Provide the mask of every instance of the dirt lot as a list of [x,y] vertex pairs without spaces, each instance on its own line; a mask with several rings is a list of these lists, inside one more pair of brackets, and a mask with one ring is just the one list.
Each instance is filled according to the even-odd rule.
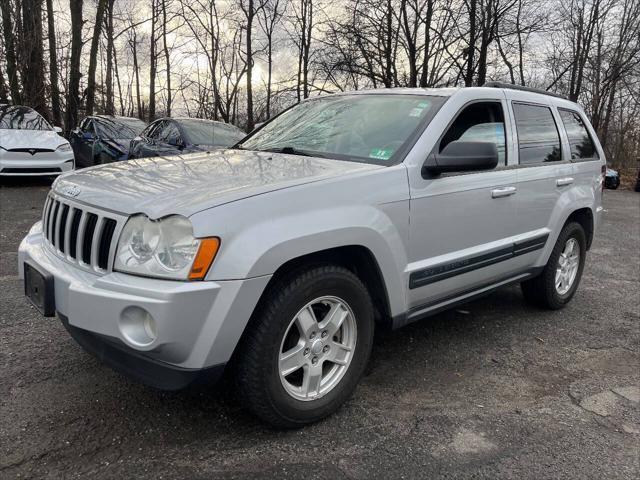
[[98,363],[76,345],[56,319],[42,319],[24,299],[16,265],[18,243],[39,215],[49,184],[45,181],[4,181],[0,191],[0,478],[44,477],[255,478],[355,479],[392,478],[637,478],[640,474],[640,322],[640,194],[626,191],[605,192],[606,218],[588,258],[582,284],[571,306],[560,312],[539,311],[524,304],[519,288],[509,288],[461,308],[394,332],[384,332],[377,335],[371,367],[355,395],[334,417],[299,431],[273,432],[240,408],[231,395],[199,390],[164,394],[129,382]]

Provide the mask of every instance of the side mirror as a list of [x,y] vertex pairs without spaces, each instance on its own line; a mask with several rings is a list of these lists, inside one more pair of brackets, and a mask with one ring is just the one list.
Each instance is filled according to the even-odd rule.
[[63,131],[61,127],[57,126],[54,126],[53,128],[54,132],[55,132],[60,135]]
[[492,142],[460,141],[455,141],[450,143],[439,153],[433,154],[429,156],[422,169],[423,176],[435,175],[447,172],[457,172],[489,170],[495,168],[498,163],[498,153],[496,144]]
[[82,132],[81,135],[83,140],[94,140],[94,136],[92,133],[88,132]]

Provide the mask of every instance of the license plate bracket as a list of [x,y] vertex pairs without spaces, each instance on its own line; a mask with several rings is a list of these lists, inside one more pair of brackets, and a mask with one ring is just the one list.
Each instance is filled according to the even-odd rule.
[[54,280],[52,275],[34,266],[27,262],[24,263],[24,289],[25,295],[29,300],[40,312],[44,317],[51,317],[55,316]]

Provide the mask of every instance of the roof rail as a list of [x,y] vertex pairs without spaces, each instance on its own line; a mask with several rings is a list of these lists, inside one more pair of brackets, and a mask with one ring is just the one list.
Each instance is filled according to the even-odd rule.
[[481,86],[487,87],[518,90],[525,91],[546,95],[555,97],[567,100],[570,100],[566,96],[559,94],[536,88],[496,81],[487,82]]

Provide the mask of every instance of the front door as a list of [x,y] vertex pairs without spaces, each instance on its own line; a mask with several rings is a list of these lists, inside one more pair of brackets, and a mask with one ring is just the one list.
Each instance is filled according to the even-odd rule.
[[451,141],[484,141],[496,143],[499,154],[499,165],[491,171],[450,173],[424,178],[418,169],[409,169],[410,181],[410,225],[408,277],[408,299],[409,317],[418,316],[456,297],[463,296],[501,281],[521,270],[518,260],[512,255],[519,231],[515,225],[516,170],[508,165],[512,152],[512,135],[505,98],[501,91],[496,90],[491,97],[481,100],[466,100],[462,95],[454,106],[449,103],[445,106],[453,110],[455,120],[445,128],[434,149],[438,153]]

